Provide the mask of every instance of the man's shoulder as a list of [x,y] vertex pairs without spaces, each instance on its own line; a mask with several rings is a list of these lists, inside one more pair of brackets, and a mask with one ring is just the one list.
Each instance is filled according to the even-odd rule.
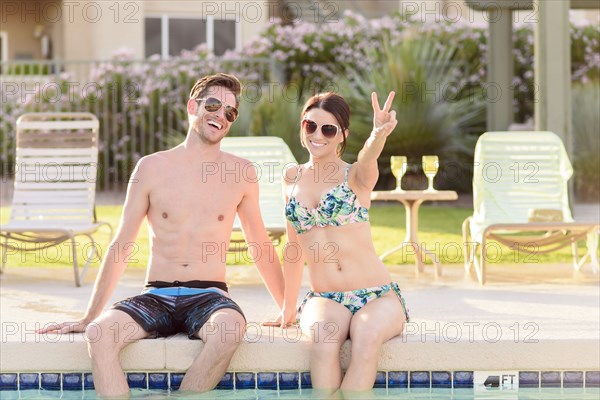
[[154,153],[142,157],[137,163],[134,171],[134,175],[140,178],[147,180],[160,174],[160,172],[168,170],[167,164],[171,164],[169,161],[170,158],[166,151],[162,151]]
[[176,149],[168,149],[170,150],[159,151],[145,156],[141,158],[138,162],[138,164],[149,167],[152,166],[159,165],[170,160],[174,158]]
[[222,161],[227,164],[238,164],[244,167],[245,166],[249,166],[253,164],[253,162],[248,159],[239,156],[225,151],[221,151],[222,157]]

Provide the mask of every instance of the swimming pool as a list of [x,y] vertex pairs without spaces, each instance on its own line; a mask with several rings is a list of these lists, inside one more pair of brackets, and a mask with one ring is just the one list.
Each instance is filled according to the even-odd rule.
[[[473,388],[375,388],[369,396],[361,397],[361,399],[401,399],[406,400],[443,399],[459,399],[463,400],[474,399],[548,399],[597,400],[600,395],[600,388],[524,388],[514,391],[509,391],[497,389],[477,390]],[[285,391],[252,389],[240,390],[216,390],[201,394],[184,394],[177,391],[170,392],[165,390],[149,389],[132,389],[132,398],[145,399],[221,399],[226,400],[291,399],[318,399],[323,397],[314,395],[312,389],[292,390],[283,390]],[[2,400],[21,399],[96,399],[95,391],[91,390],[76,392],[70,391],[27,390],[23,391],[2,391],[1,396]]]
[[[600,371],[563,371],[378,371],[373,391],[368,398],[379,399],[472,399],[476,398],[491,399],[598,399],[600,395]],[[210,399],[280,399],[317,398],[311,387],[310,372],[226,372],[216,390],[200,395],[181,393],[178,389],[184,374],[179,372],[166,373],[152,372],[127,372],[127,378],[133,397],[157,399],[199,398]],[[0,373],[0,399],[96,399],[91,373],[28,373]]]

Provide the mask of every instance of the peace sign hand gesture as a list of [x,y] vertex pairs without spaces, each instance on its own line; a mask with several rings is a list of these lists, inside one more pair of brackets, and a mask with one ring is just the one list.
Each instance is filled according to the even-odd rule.
[[385,137],[389,136],[397,124],[396,115],[395,111],[390,111],[395,94],[395,91],[390,92],[382,110],[380,107],[376,93],[372,91],[372,105],[374,113],[373,124],[373,130],[372,134],[376,137]]

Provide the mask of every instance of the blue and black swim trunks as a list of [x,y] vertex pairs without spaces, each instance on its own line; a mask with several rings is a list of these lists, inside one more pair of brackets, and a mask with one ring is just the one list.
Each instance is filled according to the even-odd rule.
[[152,281],[147,284],[142,294],[128,298],[114,304],[111,308],[125,312],[135,320],[152,337],[163,337],[182,332],[186,333],[190,339],[199,339],[197,333],[208,320],[213,313],[221,309],[229,308],[235,310],[245,317],[241,309],[233,300],[226,296],[221,291],[228,292],[227,286],[224,282],[210,281],[165,282],[161,281]]

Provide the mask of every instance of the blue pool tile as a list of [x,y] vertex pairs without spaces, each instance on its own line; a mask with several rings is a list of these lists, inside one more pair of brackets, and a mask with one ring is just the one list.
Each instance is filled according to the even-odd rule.
[[62,373],[62,386],[63,390],[83,390],[83,377],[82,373]]
[[234,380],[233,373],[231,372],[226,372],[219,382],[216,387],[216,389],[223,390],[233,390],[234,386]]
[[[299,384],[300,374],[297,372],[278,372],[279,386],[279,390],[299,390]],[[310,386],[310,374],[308,378]]]
[[552,387],[561,387],[561,373],[558,371],[542,371],[541,374],[541,387],[545,388]]
[[255,374],[250,372],[235,372],[235,381],[236,389],[256,389]]
[[539,387],[540,384],[539,371],[519,371],[519,387]]
[[84,390],[94,390],[95,388],[92,373],[85,373],[84,376]]
[[39,378],[39,374],[35,373],[22,373],[20,374],[19,375],[19,382],[20,388],[21,390],[34,389],[39,389],[40,385]]
[[257,372],[257,389],[272,389],[277,390],[277,373],[273,372]]
[[388,371],[388,388],[408,388],[408,372],[404,371]]
[[376,375],[376,377],[373,388],[386,388],[387,382],[387,373],[384,371],[378,371]]
[[431,371],[431,386],[437,388],[452,388],[452,382],[451,373],[447,371]]
[[473,383],[474,375],[473,371],[455,371],[454,373],[453,386],[456,388],[473,388]]
[[61,390],[61,378],[60,373],[41,373],[41,388],[45,390]]
[[18,377],[16,373],[3,373],[1,374],[0,375],[0,390],[17,390],[18,388]]
[[147,374],[145,373],[127,373],[127,381],[129,385],[130,388],[136,388],[147,389],[148,385],[147,384]]
[[430,375],[429,371],[410,371],[410,388],[430,388]]
[[582,371],[564,371],[563,374],[563,387],[583,387],[583,381],[584,375]]
[[[300,375],[300,380],[301,388],[304,389],[312,388],[312,384],[310,372],[302,372]],[[280,384],[281,386],[281,382],[280,380]]]
[[585,374],[585,386],[588,387],[600,387],[600,371],[587,371]]
[[180,386],[185,374],[183,373],[171,373],[170,376],[170,386],[171,390],[178,390]]
[[168,388],[168,374],[166,373],[148,373],[148,388],[151,389],[156,389],[167,390]]

